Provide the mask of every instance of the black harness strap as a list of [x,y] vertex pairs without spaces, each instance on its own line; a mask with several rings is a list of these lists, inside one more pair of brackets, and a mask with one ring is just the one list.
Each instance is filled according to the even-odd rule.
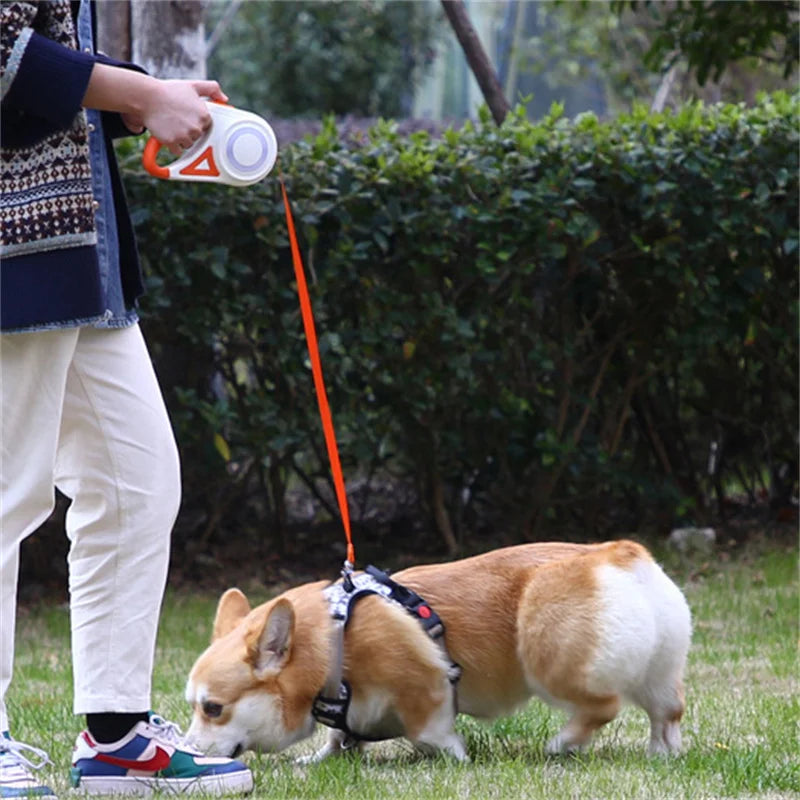
[[441,619],[426,601],[415,592],[391,579],[387,573],[373,566],[367,566],[365,573],[356,576],[346,575],[342,581],[331,585],[324,592],[331,606],[331,614],[334,621],[334,663],[328,681],[322,691],[315,699],[311,713],[317,721],[329,727],[343,731],[351,743],[362,740],[376,741],[387,737],[373,737],[352,732],[346,722],[351,698],[351,686],[342,678],[343,642],[344,631],[349,621],[353,606],[359,599],[371,594],[377,594],[400,605],[418,621],[430,638],[440,646],[449,662],[448,677],[454,692],[461,674],[461,667],[451,659],[444,644],[445,626]]
[[389,598],[401,605],[420,623],[427,634],[434,640],[440,639],[444,633],[444,625],[436,612],[417,594],[412,590],[399,584],[390,578],[388,574],[371,565],[366,568],[366,572],[382,584],[390,589]]
[[312,708],[312,714],[316,720],[322,724],[335,729],[341,730],[346,733],[348,737],[358,740],[368,738],[363,736],[357,736],[350,730],[346,720],[351,698],[351,688],[347,681],[341,679],[339,687],[339,694],[336,698],[326,697],[321,694],[315,698]]

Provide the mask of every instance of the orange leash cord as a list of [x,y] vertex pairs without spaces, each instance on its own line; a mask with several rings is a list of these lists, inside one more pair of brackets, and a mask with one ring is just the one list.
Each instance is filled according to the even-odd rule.
[[347,553],[344,572],[349,573],[353,569],[355,562],[346,492],[333,423],[324,382],[311,304],[301,256],[297,240],[294,223],[284,182],[281,177],[280,182],[287,222],[292,258],[300,302],[302,317],[311,364],[314,383],[334,484],[347,543]]

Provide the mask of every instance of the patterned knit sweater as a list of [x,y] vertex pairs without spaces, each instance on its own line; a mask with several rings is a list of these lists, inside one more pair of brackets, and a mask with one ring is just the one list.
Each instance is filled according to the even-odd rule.
[[111,185],[111,196],[93,197],[89,138],[98,132],[90,131],[82,104],[96,62],[143,71],[137,66],[78,49],[74,18],[80,4],[62,0],[42,0],[38,2],[13,2],[0,0],[0,88],[2,92],[2,112],[0,116],[0,171],[3,180],[0,201],[0,331],[15,332],[96,324],[109,318],[107,283],[98,258],[95,212],[102,200],[104,209],[115,217],[119,250],[119,276],[125,309],[133,308],[144,289],[134,233],[110,138],[130,134],[118,114],[104,112],[101,119]]
[[[49,90],[22,109],[3,107],[2,192],[0,203],[0,257],[85,245],[96,243],[86,116],[79,108],[81,98],[77,98],[62,86],[52,84]],[[18,69],[26,50],[32,42],[51,51],[54,59],[64,56],[51,45],[67,47],[76,52],[77,46],[69,1],[63,0],[58,2],[3,2],[0,33],[1,81],[3,100],[13,91]],[[94,63],[92,58],[77,62],[88,78]],[[20,130],[26,130],[28,142],[18,140]]]

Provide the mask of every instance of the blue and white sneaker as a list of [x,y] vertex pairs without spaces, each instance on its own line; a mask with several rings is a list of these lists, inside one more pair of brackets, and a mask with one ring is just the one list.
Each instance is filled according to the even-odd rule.
[[177,725],[152,714],[147,722],[139,722],[122,740],[109,744],[96,743],[86,730],[78,736],[74,750],[71,777],[72,786],[87,794],[107,794],[147,796],[156,790],[186,794],[201,792],[207,795],[242,794],[250,792],[253,786],[252,772],[242,763],[228,758],[204,756],[186,740]]
[[34,772],[51,763],[46,753],[42,750],[11,739],[7,731],[0,734],[0,798],[31,798],[31,800],[56,800],[56,797],[50,788],[36,779]]

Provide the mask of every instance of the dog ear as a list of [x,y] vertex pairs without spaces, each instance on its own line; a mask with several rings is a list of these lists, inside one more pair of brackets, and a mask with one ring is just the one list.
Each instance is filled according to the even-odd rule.
[[222,595],[218,603],[211,642],[229,633],[251,610],[250,603],[244,594],[238,588],[231,588]]
[[257,678],[262,679],[280,671],[288,660],[290,653],[295,622],[295,616],[292,604],[284,598],[280,598],[273,606],[260,630],[255,626],[246,634],[246,643],[249,659],[254,669]]

